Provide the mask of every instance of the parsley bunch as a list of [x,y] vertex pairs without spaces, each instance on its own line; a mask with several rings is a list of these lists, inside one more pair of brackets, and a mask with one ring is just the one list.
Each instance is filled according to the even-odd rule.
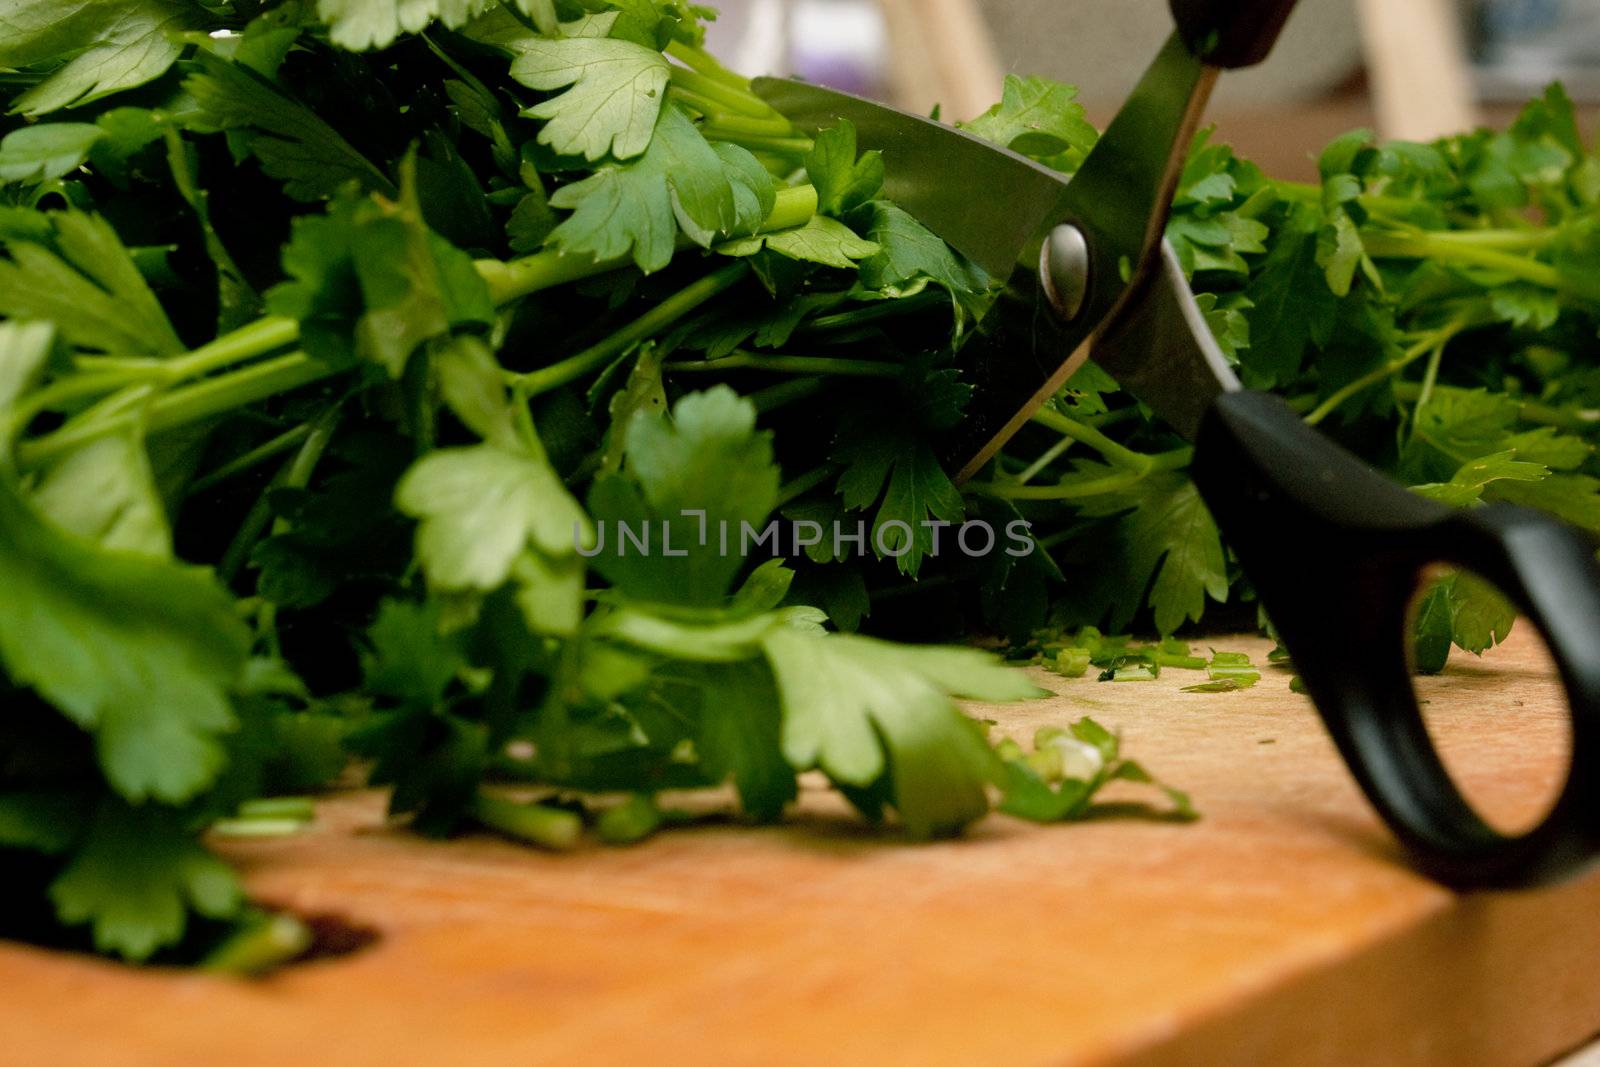
[[[303,947],[305,930],[252,908],[200,834],[264,832],[303,819],[303,806],[255,798],[318,788],[355,761],[420,833],[448,834],[475,823],[549,848],[573,845],[591,815],[603,840],[631,840],[686,815],[657,801],[666,792],[728,785],[743,817],[775,820],[815,771],[870,820],[892,817],[915,837],[954,833],[995,806],[1039,821],[1080,817],[1106,782],[1150,780],[1096,723],[1040,734],[1034,754],[989,739],[953,700],[1017,701],[1038,692],[1024,676],[974,648],[889,643],[985,630],[1078,649],[1038,633],[1089,624],[1170,631],[1248,596],[1186,474],[1187,450],[1091,365],[978,482],[958,491],[937,456],[968,400],[960,344],[995,297],[993,282],[883,195],[884,163],[845,124],[805,137],[700,47],[705,9],[677,0],[0,0],[0,692],[0,850],[9,870],[0,932],[119,954],[259,967]],[[1253,384],[1276,388],[1368,456],[1452,503],[1518,498],[1597,526],[1590,455],[1594,164],[1554,93],[1507,133],[1383,149],[1353,137],[1329,149],[1321,188],[1274,183],[1218,145],[1197,144],[1171,228],[1216,332]],[[1070,172],[1097,136],[1065,86],[1017,78],[972,131]],[[1509,624],[1491,594],[1458,577],[1423,613],[1435,655],[1489,644]],[[952,553],[953,527],[975,519],[1004,530],[1027,518],[1033,552]],[[742,534],[772,529],[781,545],[750,550]],[[653,531],[655,551],[625,545],[622,530]]]
[[[318,788],[355,761],[419,832],[445,835],[473,823],[550,848],[573,846],[591,813],[603,840],[633,840],[675,816],[654,802],[662,791],[729,785],[745,818],[776,820],[814,770],[873,821],[892,815],[914,837],[953,833],[991,809],[1008,783],[1007,761],[953,700],[1016,701],[1039,693],[1024,676],[972,647],[913,647],[829,629],[791,563],[833,577],[806,559],[759,561],[690,535],[693,523],[765,530],[781,508],[810,506],[838,481],[849,510],[957,517],[964,508],[926,442],[959,415],[964,394],[946,344],[987,301],[987,280],[882,196],[883,164],[844,127],[806,139],[699,47],[706,10],[677,1],[113,0],[98,4],[0,0],[0,546],[0,850],[9,871],[0,933],[117,954],[259,968],[305,947],[305,928],[253,908],[200,835],[292,831],[307,805],[255,798]],[[1038,818],[1076,817],[1107,780],[1145,781],[1101,730],[1078,725],[1107,755],[1086,781],[1051,779],[1077,799]],[[599,552],[606,530],[648,525],[687,549]]]

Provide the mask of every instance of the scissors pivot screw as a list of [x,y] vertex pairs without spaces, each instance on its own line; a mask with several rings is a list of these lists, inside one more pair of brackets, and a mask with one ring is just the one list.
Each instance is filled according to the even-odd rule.
[[1054,310],[1064,322],[1071,322],[1078,316],[1085,302],[1089,280],[1090,262],[1088,246],[1082,231],[1070,224],[1061,224],[1051,231],[1041,249],[1039,273],[1044,290]]

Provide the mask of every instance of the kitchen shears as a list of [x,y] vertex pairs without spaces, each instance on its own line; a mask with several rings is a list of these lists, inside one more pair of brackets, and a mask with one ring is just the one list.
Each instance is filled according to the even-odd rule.
[[[1590,535],[1533,511],[1500,503],[1459,511],[1404,490],[1314,430],[1276,396],[1244,389],[1210,333],[1164,232],[1186,155],[1219,72],[1263,61],[1292,11],[1293,0],[1170,0],[1177,28],[1080,168],[1070,178],[953,127],[842,93],[793,81],[759,78],[754,89],[803,129],[818,130],[848,118],[863,146],[884,152],[888,197],[1006,286],[958,358],[976,392],[966,420],[947,444],[960,481],[975,475],[1089,357],[1195,445],[1192,478],[1261,600],[1336,745],[1365,793],[1423,872],[1458,887],[1531,885],[1586,867],[1600,852],[1600,569]],[[1411,684],[1410,609],[1425,575],[1437,564],[1466,568],[1494,583],[1540,631],[1565,684],[1571,712],[1571,762],[1565,783],[1542,821],[1522,834],[1503,834],[1480,817],[1450,776],[1430,738]]]

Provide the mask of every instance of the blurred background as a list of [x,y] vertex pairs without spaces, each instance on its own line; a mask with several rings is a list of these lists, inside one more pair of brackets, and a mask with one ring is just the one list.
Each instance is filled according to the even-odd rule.
[[[1521,103],[1558,78],[1581,103],[1585,130],[1591,130],[1600,108],[1600,0],[1302,0],[1269,62],[1224,78],[1210,113],[1223,138],[1281,178],[1315,176],[1314,153],[1335,136],[1354,127],[1372,127],[1387,137],[1424,140],[1484,122],[1505,124]],[[720,0],[722,16],[711,31],[712,48],[744,73],[782,72],[874,96],[923,112],[938,104],[945,118],[970,118],[998,98],[1004,73],[1039,74],[1077,85],[1091,118],[1102,124],[1116,109],[1172,26],[1165,0]]]

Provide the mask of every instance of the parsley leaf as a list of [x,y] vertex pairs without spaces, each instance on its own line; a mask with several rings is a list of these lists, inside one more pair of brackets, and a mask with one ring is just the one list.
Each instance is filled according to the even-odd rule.
[[115,952],[131,960],[142,960],[159,948],[177,942],[183,934],[189,908],[208,918],[221,919],[237,915],[243,899],[231,869],[197,842],[176,812],[153,806],[135,807],[110,799],[97,810],[85,839],[48,891],[62,921],[69,925],[91,923],[95,947],[102,952]]
[[877,505],[870,536],[875,550],[895,558],[901,572],[914,576],[933,547],[936,526],[958,524],[966,517],[962,497],[941,465],[931,444],[919,433],[896,421],[878,418],[864,412],[847,424],[832,452],[832,458],[845,465],[837,484],[844,509],[865,511]]
[[1076,102],[1076,88],[1036,76],[1023,77],[1009,73],[1004,80],[1002,100],[977,118],[959,125],[975,134],[1002,146],[1036,158],[1055,157],[1069,150],[1085,155],[1098,138],[1098,132],[1086,119],[1082,105]]
[[431,587],[444,592],[488,594],[514,578],[520,588],[519,599],[529,626],[537,632],[570,633],[576,628],[581,614],[583,587],[579,547],[590,543],[593,535],[590,521],[543,456],[487,444],[436,450],[417,462],[400,482],[395,499],[400,510],[420,520],[415,549]]
[[60,529],[112,551],[136,553],[157,558],[171,557],[172,535],[142,438],[132,433],[116,433],[91,441],[51,465],[33,488],[30,500],[39,513]]
[[747,817],[762,822],[774,821],[798,794],[796,773],[785,758],[780,742],[781,719],[778,712],[779,698],[770,672],[757,663],[744,663],[687,671],[697,689],[699,708],[695,741],[704,771],[712,780],[732,779]]
[[[1219,531],[1193,484],[1179,474],[1155,473],[1141,480],[1134,488],[1089,499],[1081,510],[1085,516],[1118,516],[1106,554],[1096,561],[1102,587],[1109,583],[1147,595],[1159,633],[1171,633],[1188,620],[1198,620],[1204,612],[1207,598],[1221,603],[1228,599],[1229,585]],[[1112,593],[1104,594],[1110,629],[1119,633],[1129,624],[1140,602]]]
[[412,526],[392,510],[394,486],[410,462],[401,438],[386,434],[355,437],[339,452],[349,468],[331,474],[316,489],[284,487],[271,490],[266,499],[279,523],[273,535],[260,542],[252,552],[251,563],[258,568],[257,593],[283,608],[310,608],[326,602],[347,585],[392,582],[411,561]]
[[885,171],[882,152],[874,150],[858,155],[856,129],[848,120],[841,120],[838,124],[818,133],[805,162],[807,174],[817,191],[818,211],[830,215],[840,215],[850,212],[878,196],[883,186]]
[[352,180],[365,189],[394,193],[394,187],[388,178],[315,112],[291,98],[253,69],[202,52],[196,57],[197,71],[184,80],[184,90],[194,98],[198,110],[188,120],[190,127],[202,132],[237,131],[248,133],[246,144],[267,174],[284,182],[284,192],[294,199],[308,201],[330,197]]
[[16,319],[36,319],[54,323],[62,338],[71,344],[116,355],[165,356],[184,350],[168,317],[110,224],[102,217],[74,211],[46,215],[52,228],[49,238],[0,238],[10,259],[0,261],[0,313]]
[[452,28],[460,26],[492,6],[495,0],[317,0],[317,13],[328,25],[330,39],[340,47],[354,51],[388,47],[401,33],[419,33],[437,19]]
[[446,691],[468,664],[455,642],[440,635],[440,617],[437,607],[391,600],[384,602],[367,634],[369,649],[362,662],[366,684],[373,693],[410,709],[431,709],[440,703]]
[[796,769],[819,767],[839,784],[865,789],[887,776],[887,796],[912,836],[925,837],[954,832],[987,810],[986,787],[998,779],[997,761],[975,724],[950,703],[950,695],[990,701],[1016,701],[1040,694],[1023,676],[1001,666],[976,650],[902,647],[858,636],[828,635],[788,626],[771,629],[761,641],[783,701],[783,751]]
[[11,101],[11,109],[32,118],[67,106],[81,106],[112,94],[146,84],[167,72],[183,50],[177,35],[199,25],[194,7],[179,0],[11,0],[0,13],[0,67],[20,68],[62,58],[67,61],[42,81]]
[[36,516],[9,483],[0,486],[0,581],[15,598],[14,607],[0,616],[0,657],[11,679],[30,686],[94,734],[101,761],[112,784],[129,799],[185,800],[210,784],[224,765],[220,737],[235,725],[227,691],[243,665],[248,637],[226,594],[206,572],[166,560],[103,550],[51,528]]
[[1317,263],[1317,219],[1312,211],[1295,211],[1280,231],[1259,270],[1252,277],[1246,293],[1252,305],[1247,314],[1252,342],[1249,352],[1241,359],[1252,386],[1268,387],[1293,380],[1299,373],[1309,347],[1326,345],[1332,333],[1337,302]]
[[[1036,731],[1034,753],[1024,756],[1016,745],[1006,759],[1007,782],[1000,810],[1028,821],[1048,823],[1086,818],[1093,814],[1095,797],[1107,785],[1120,780],[1151,785],[1163,793],[1172,806],[1160,816],[1185,822],[1197,817],[1187,794],[1158,782],[1141,765],[1120,756],[1121,739],[1087,716],[1064,730],[1048,726]],[[1205,689],[1194,685],[1185,691]]]
[[[105,530],[92,502],[63,500],[63,490],[53,489],[44,495],[57,511],[112,539],[131,537],[148,555],[101,546],[54,526],[38,515],[10,478],[0,478],[0,584],[16,598],[12,609],[0,615],[0,659],[10,680],[31,687],[94,736],[99,759],[111,784],[130,800],[186,801],[213,781],[225,762],[221,737],[235,725],[228,691],[242,668],[249,639],[225,592],[204,570],[172,562],[144,531],[132,536],[114,522]],[[0,325],[0,366],[39,366],[48,350],[50,331]],[[11,399],[0,393],[0,414]]]
[[38,182],[61,177],[71,172],[87,160],[91,149],[106,136],[105,131],[96,124],[58,122],[42,124],[12,131],[0,140],[0,182]]
[[[603,535],[610,532],[611,548],[601,543],[592,562],[595,569],[631,596],[667,603],[706,605],[721,604],[744,561],[745,527],[759,528],[776,505],[779,481],[769,435],[755,431],[755,407],[724,386],[680,398],[670,414],[638,412],[627,426],[624,472],[596,480],[589,503]],[[659,536],[655,556],[627,552],[623,530]]]
[[54,855],[69,851],[81,836],[87,819],[81,795],[65,790],[13,790],[0,793],[0,847],[24,850]]
[[394,786],[389,805],[392,813],[415,813],[414,825],[420,832],[440,837],[454,830],[470,807],[488,757],[488,732],[483,724],[452,713],[446,707],[446,695],[468,664],[457,636],[441,634],[442,618],[437,604],[418,605],[392,601],[385,603],[367,635],[369,648],[362,661],[366,686],[387,706],[349,738],[354,751],[375,758],[371,781]]
[[1481,500],[1485,489],[1494,482],[1505,480],[1538,481],[1550,476],[1550,469],[1540,464],[1517,460],[1515,451],[1507,451],[1476,459],[1462,466],[1449,482],[1414,486],[1413,491],[1444,503],[1459,507],[1471,505]]
[[641,271],[649,273],[662,269],[671,261],[679,230],[702,248],[743,228],[753,228],[771,207],[774,191],[770,178],[748,164],[750,154],[731,145],[714,149],[679,108],[661,108],[654,136],[638,159],[626,164],[605,166],[589,177],[559,188],[549,199],[552,206],[574,212],[551,232],[549,242],[569,254],[584,253],[603,261],[630,254]]
[[523,112],[528,117],[545,120],[538,140],[563,155],[580,155],[593,162],[607,155],[622,161],[642,154],[651,143],[666,96],[671,67],[659,52],[629,41],[608,38],[602,35],[527,39],[521,43],[511,67],[511,77],[532,89],[566,91]]
[[341,196],[324,216],[305,216],[295,221],[293,236],[282,257],[290,279],[267,293],[268,309],[302,322],[302,340],[310,354],[332,362],[346,362],[355,355],[375,362],[398,379],[418,345],[458,329],[484,328],[494,320],[494,308],[487,287],[468,256],[424,226],[412,156],[403,165],[403,186],[398,202]]
[[742,239],[722,245],[718,249],[721,253],[738,256],[751,255],[764,248],[791,259],[847,270],[855,269],[858,261],[877,254],[881,250],[879,245],[862,239],[838,220],[822,215],[815,215],[802,227]]
[[895,297],[915,295],[930,283],[940,285],[950,293],[959,321],[962,313],[979,314],[987,301],[990,281],[982,269],[964,258],[901,208],[888,201],[875,200],[860,209],[866,218],[865,230],[867,239],[879,246],[879,251],[860,263],[860,282],[865,288]]

